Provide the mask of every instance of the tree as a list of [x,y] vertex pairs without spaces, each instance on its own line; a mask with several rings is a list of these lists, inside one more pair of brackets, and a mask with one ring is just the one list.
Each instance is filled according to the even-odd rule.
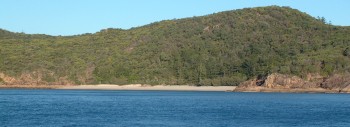
[[350,50],[348,46],[343,52],[343,56],[350,56]]

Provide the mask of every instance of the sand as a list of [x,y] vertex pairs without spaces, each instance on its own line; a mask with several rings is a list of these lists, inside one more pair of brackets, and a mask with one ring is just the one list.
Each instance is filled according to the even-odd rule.
[[70,86],[66,86],[58,88],[57,89],[76,90],[147,90],[166,91],[232,91],[237,87],[235,86],[198,86],[178,85],[158,85],[154,86],[137,84],[125,85],[117,85],[105,84],[102,84],[98,85],[86,85]]

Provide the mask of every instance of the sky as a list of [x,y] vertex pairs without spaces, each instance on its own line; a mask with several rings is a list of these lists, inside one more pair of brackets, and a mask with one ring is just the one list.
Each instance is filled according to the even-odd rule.
[[315,17],[319,16],[324,17],[334,25],[350,26],[350,0],[0,0],[0,28],[14,32],[22,32],[30,34],[67,35],[74,35],[88,33],[94,33],[107,28],[118,28],[127,29],[144,25],[159,21],[171,19],[177,19],[196,16],[201,16],[223,11],[246,8],[276,5],[281,6],[287,6],[307,13]]

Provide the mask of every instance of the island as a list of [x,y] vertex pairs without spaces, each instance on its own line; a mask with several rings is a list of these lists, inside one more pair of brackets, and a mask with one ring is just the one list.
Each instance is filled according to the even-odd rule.
[[[129,29],[122,29],[108,28],[95,33],[91,33],[69,36],[55,36],[40,34],[17,33],[0,29],[0,88],[27,88],[78,89],[82,88],[89,89],[124,89],[128,88],[158,90],[167,89],[182,90],[186,87],[192,90],[203,90],[216,91],[219,87],[221,91],[227,91],[226,86],[232,91],[243,92],[318,92],[345,93],[349,92],[350,68],[350,27],[333,25],[323,17],[314,17],[291,7],[268,6],[266,7],[246,8],[221,12],[203,16],[199,16],[180,19],[165,20]],[[108,87],[102,84],[116,84]],[[131,87],[130,84],[140,84],[141,86],[136,85]]]

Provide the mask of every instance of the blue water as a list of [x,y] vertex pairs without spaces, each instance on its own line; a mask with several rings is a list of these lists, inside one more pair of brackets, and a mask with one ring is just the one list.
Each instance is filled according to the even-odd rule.
[[77,90],[0,90],[0,126],[88,126],[118,126],[133,127],[138,126],[161,127],[165,126],[182,127],[214,127],[237,126],[264,126],[268,127],[275,126],[313,126],[317,127],[322,126],[342,126],[346,127],[350,126],[350,94],[299,94],[277,93],[243,93],[221,92],[188,92],[154,91],[111,91]]

